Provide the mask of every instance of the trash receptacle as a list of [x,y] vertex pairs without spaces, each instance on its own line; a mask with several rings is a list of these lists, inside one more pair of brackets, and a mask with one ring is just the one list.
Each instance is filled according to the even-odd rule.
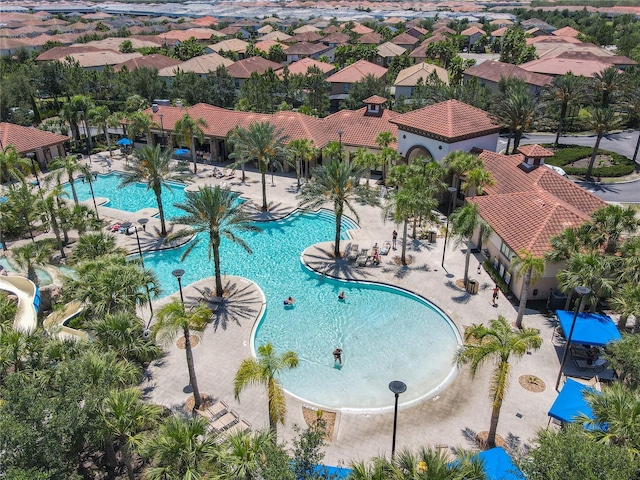
[[435,243],[436,241],[437,236],[437,232],[433,231],[428,231],[427,236],[428,242],[431,243]]
[[468,293],[473,294],[477,294],[479,289],[479,282],[475,280],[469,280],[467,285],[467,289]]

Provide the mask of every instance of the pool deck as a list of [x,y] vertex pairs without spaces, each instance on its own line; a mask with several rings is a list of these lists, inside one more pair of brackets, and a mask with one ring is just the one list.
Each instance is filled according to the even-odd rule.
[[[406,266],[399,265],[402,226],[383,221],[380,208],[357,206],[360,229],[350,232],[353,238],[340,244],[342,252],[350,241],[365,249],[390,240],[394,227],[399,233],[398,250],[393,250],[376,266],[356,267],[354,262],[332,259],[333,242],[309,246],[302,258],[310,267],[339,278],[385,283],[407,289],[429,299],[447,313],[460,332],[471,323],[485,323],[501,314],[510,322],[515,322],[517,307],[501,295],[497,307],[492,306],[491,295],[493,284],[486,272],[477,273],[479,254],[472,258],[469,275],[480,283],[479,295],[471,295],[459,288],[455,281],[463,277],[465,248],[448,245],[444,270],[440,265],[444,239],[438,238],[435,244],[408,239],[407,252],[410,264]],[[233,398],[233,378],[242,360],[251,355],[251,332],[265,301],[258,287],[243,279],[230,276],[223,278],[225,289],[231,292],[219,308],[213,325],[205,331],[200,342],[193,350],[200,391],[223,400],[255,429],[268,427],[266,392],[260,387],[251,387],[242,393],[240,403]],[[487,363],[472,380],[467,367],[463,367],[450,385],[435,397],[417,406],[401,408],[398,418],[397,449],[422,445],[470,448],[469,435],[488,429],[491,412],[489,388],[492,365]],[[526,326],[538,328],[544,343],[539,351],[529,352],[521,359],[512,359],[511,384],[503,404],[498,431],[503,438],[515,437],[528,444],[538,429],[548,427],[547,411],[557,396],[554,389],[561,351],[551,343],[552,327],[550,319],[529,309],[524,320]],[[390,455],[394,413],[338,412],[333,437],[326,449],[325,463],[335,465],[378,455]],[[180,408],[189,394],[187,370],[183,351],[174,344],[167,348],[167,355],[150,367],[143,388],[149,400],[174,408]],[[256,220],[266,221],[281,218],[297,208],[297,183],[294,173],[275,175],[274,184],[267,175],[267,196],[270,206],[269,213],[254,212]],[[248,181],[242,184],[239,170],[235,179],[218,179],[209,177],[213,166],[204,166],[207,171],[193,177],[193,186],[224,184],[260,206],[261,202],[260,175],[254,171],[248,171]],[[302,413],[303,402],[287,394],[287,423],[279,428],[279,441],[291,440],[295,435],[293,425],[305,425]],[[144,232],[139,232],[143,250],[160,245],[157,235],[159,221],[152,217]],[[201,300],[203,287],[215,288],[210,278],[184,286],[185,302],[196,302]],[[143,216],[149,218],[153,211],[126,213],[99,206],[101,216],[117,220],[135,220]],[[546,389],[540,393],[532,393],[518,384],[518,377],[531,373],[545,381]],[[137,252],[136,236],[118,235],[118,242],[132,253]],[[154,304],[154,311],[172,298],[179,298],[178,291]],[[115,170],[121,169],[122,160],[114,159],[111,166]],[[149,308],[138,312],[146,320],[149,316]],[[389,391],[389,405],[393,403],[393,394]],[[378,388],[389,389],[386,383]]]

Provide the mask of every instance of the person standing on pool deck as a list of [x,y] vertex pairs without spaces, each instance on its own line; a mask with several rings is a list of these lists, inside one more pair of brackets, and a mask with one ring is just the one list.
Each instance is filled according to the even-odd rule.
[[392,247],[395,251],[397,248],[397,232],[394,228],[392,235]]
[[334,361],[339,363],[342,364],[341,356],[342,352],[342,349],[340,348],[336,348],[333,352]]
[[499,289],[497,285],[496,284],[493,290],[492,303],[493,306],[497,306],[497,301],[499,293]]

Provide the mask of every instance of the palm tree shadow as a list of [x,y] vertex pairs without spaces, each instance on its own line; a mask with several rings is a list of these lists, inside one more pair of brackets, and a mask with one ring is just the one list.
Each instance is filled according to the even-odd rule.
[[349,280],[361,280],[372,277],[372,273],[365,267],[357,267],[354,262],[343,257],[337,258],[334,257],[334,243],[329,243],[325,245],[316,245],[317,253],[306,253],[305,258],[307,265],[312,269],[322,275]]
[[268,211],[261,211],[257,205],[256,208],[256,212],[252,216],[252,220],[258,222],[266,222],[271,221],[280,220],[285,217],[291,213],[291,208],[280,203],[268,202]]
[[450,298],[454,301],[459,304],[467,304],[471,298],[471,294],[466,291],[461,291],[459,287],[452,281],[448,280],[444,285],[452,290],[459,293],[459,295],[455,295]]
[[251,322],[255,320],[259,312],[259,308],[255,307],[262,304],[252,283],[242,284],[235,282],[227,281],[223,288],[225,296],[221,298],[216,296],[214,292],[207,287],[199,290],[200,296],[189,298],[194,300],[198,303],[204,303],[212,312],[212,324],[215,332],[220,328],[225,331],[231,322],[239,326],[242,326],[242,322],[246,320]]

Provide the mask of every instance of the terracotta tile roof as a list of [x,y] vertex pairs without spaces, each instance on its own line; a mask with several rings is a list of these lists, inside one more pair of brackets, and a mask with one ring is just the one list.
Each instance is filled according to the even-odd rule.
[[335,25],[331,25],[323,29],[323,33],[327,34],[331,34],[341,32],[342,30],[339,26]]
[[404,22],[406,20],[398,17],[391,17],[381,22],[384,24],[389,25],[393,25]]
[[197,28],[199,29],[175,30],[170,30],[166,32],[161,33],[157,35],[160,39],[169,41],[170,40],[177,40],[183,42],[193,37],[197,40],[205,41],[210,39],[213,34],[217,35],[219,33],[211,29],[203,29]]
[[313,32],[306,32],[298,34],[285,40],[287,41],[285,42],[293,44],[293,43],[306,42],[312,43],[317,42],[323,39],[323,36],[317,33]]
[[23,154],[33,151],[39,148],[44,148],[59,144],[70,140],[70,137],[44,131],[34,128],[21,126],[9,123],[0,122],[0,138],[4,147],[11,145],[15,147],[19,154]]
[[384,97],[377,95],[373,95],[362,101],[365,104],[378,105],[382,105],[386,103],[387,103],[388,99]]
[[536,157],[543,158],[555,156],[553,152],[541,146],[536,144],[531,145],[522,145],[518,147],[518,151],[524,155],[532,158]]
[[578,39],[573,37],[567,36],[558,36],[548,35],[546,36],[540,36],[536,37],[526,38],[525,41],[527,45],[535,45],[537,51],[540,44],[576,44],[574,45],[584,44]]
[[464,71],[464,74],[497,83],[503,78],[516,78],[521,80],[528,84],[542,87],[551,84],[553,80],[552,76],[535,73],[525,70],[515,65],[497,61],[485,61],[478,65],[469,68]]
[[55,47],[39,55],[35,60],[38,61],[54,61],[63,59],[69,55],[76,53],[95,51],[101,51],[102,49],[96,47],[88,46],[70,46],[66,47]]
[[296,34],[311,32],[320,32],[320,29],[315,26],[311,25],[304,25],[300,27],[299,27],[292,31]]
[[524,248],[537,256],[541,256],[550,249],[550,239],[568,227],[576,226],[588,221],[592,212],[607,204],[550,169],[541,166],[528,171],[518,168],[524,156],[518,155],[507,156],[487,151],[481,151],[478,156],[483,160],[485,167],[495,178],[497,184],[485,188],[487,195],[468,198],[469,202],[477,204],[482,217],[515,253]]
[[228,26],[224,28],[217,31],[226,36],[232,36],[239,32],[242,28],[238,26]]
[[380,78],[386,75],[387,69],[365,60],[360,60],[350,65],[330,76],[327,80],[332,83],[354,83],[363,79],[370,74],[374,75],[376,78]]
[[177,65],[182,63],[180,60],[159,54],[153,54],[142,57],[138,57],[119,64],[113,68],[117,72],[121,70],[125,67],[130,71],[141,68],[155,69],[159,71],[168,67],[174,67]]
[[274,31],[273,27],[270,25],[265,25],[256,30],[257,33],[263,35],[270,33]]
[[508,27],[502,27],[498,29],[493,31],[490,35],[493,37],[500,37],[504,35],[508,29]]
[[323,44],[317,44],[305,42],[301,42],[290,45],[284,48],[285,53],[288,55],[313,55],[328,50],[329,47]]
[[391,39],[391,43],[393,43],[397,45],[409,45],[413,46],[417,44],[419,42],[418,38],[415,37],[407,33],[401,33]]
[[357,25],[351,29],[351,31],[357,34],[362,35],[368,34],[374,32],[374,30],[370,28],[363,25]]
[[407,51],[404,47],[390,42],[385,42],[377,47],[377,52],[378,56],[385,58],[392,58],[401,55]]
[[322,43],[329,44],[346,44],[350,39],[349,35],[341,32],[336,32],[326,36],[322,39]]
[[455,100],[448,100],[400,115],[391,121],[406,130],[415,130],[431,138],[437,138],[447,142],[452,143],[468,138],[473,138],[491,133],[497,133],[500,128],[494,123],[487,112]]
[[449,84],[448,73],[444,68],[431,64],[425,62],[421,62],[400,71],[394,83],[394,86],[416,86],[420,77],[424,81],[435,71],[439,79],[446,84]]
[[561,28],[552,32],[552,35],[558,36],[562,36],[577,37],[581,32],[569,26],[568,26]]
[[223,40],[217,43],[208,46],[208,48],[214,52],[225,51],[233,51],[239,53],[245,53],[249,43],[243,40],[234,38],[233,39]]
[[99,50],[95,51],[86,51],[74,53],[67,55],[76,61],[84,68],[90,68],[103,67],[106,65],[116,65],[137,57],[142,57],[141,53],[135,52],[126,54],[111,50]]
[[428,30],[417,26],[414,26],[407,30],[407,33],[418,38],[428,34],[429,32]]
[[259,50],[264,51],[262,52],[268,53],[271,47],[277,45],[283,46],[283,50],[286,46],[284,44],[274,40],[262,40],[255,43],[254,47]]
[[159,70],[158,75],[162,77],[174,77],[178,70],[185,72],[193,72],[199,75],[205,75],[211,72],[215,72],[219,66],[229,67],[233,65],[233,61],[222,56],[217,53],[212,53],[206,55],[198,56],[177,64],[167,66]]
[[448,37],[442,34],[437,34],[432,36],[425,39],[421,44],[421,46],[425,46],[430,44],[433,43],[441,42],[442,41],[449,42],[450,40]]
[[[381,116],[377,117],[373,116],[365,116],[367,106],[358,110],[342,110],[322,119],[322,127],[326,137],[326,143],[337,140],[337,131],[343,131],[342,142],[345,145],[360,146],[371,148],[378,148],[375,142],[375,138],[382,132],[387,131],[391,132],[394,138],[397,138],[397,128],[395,124],[390,123],[392,119],[397,118],[398,114],[387,109],[384,109]],[[391,147],[396,147],[394,142]]]
[[575,75],[579,76],[592,77],[597,73],[599,73],[611,66],[611,63],[607,62],[605,57],[601,60],[590,60],[586,61],[577,59],[561,58],[557,57],[555,58],[543,58],[520,65],[521,68],[531,72],[559,76],[571,72]]
[[471,36],[476,34],[485,35],[486,33],[485,31],[475,26],[463,30],[460,34],[463,36]]
[[217,24],[218,22],[219,21],[215,18],[210,16],[206,16],[204,17],[198,18],[194,20],[193,21],[192,23],[197,25],[204,26],[208,26],[212,24]]
[[270,61],[261,57],[251,57],[236,62],[227,67],[227,71],[233,78],[240,79],[245,79],[250,77],[252,73],[263,74],[270,68],[275,71],[282,67],[281,65],[275,62]]
[[377,32],[373,32],[368,34],[363,35],[358,39],[359,43],[364,44],[374,44],[376,45],[383,41],[383,36]]
[[[290,74],[299,74],[306,75],[310,67],[314,66],[320,69],[325,75],[331,73],[335,68],[332,64],[321,62],[309,57],[298,60],[288,65],[288,67]],[[281,75],[283,70],[282,69],[277,72],[279,76]]]
[[288,39],[292,37],[291,36],[283,32],[279,31],[274,31],[259,38],[262,40],[268,40],[283,41]]
[[[155,41],[144,39],[128,37],[127,38],[111,37],[99,40],[89,42],[82,45],[93,47],[100,49],[105,49],[118,51],[123,41],[128,40],[131,42],[133,48],[136,49],[147,47],[157,47],[161,45],[161,40],[159,40],[154,36]],[[80,46],[77,44],[73,46]]]
[[455,35],[456,33],[455,31],[448,27],[444,26],[437,29],[432,32],[432,35]]

